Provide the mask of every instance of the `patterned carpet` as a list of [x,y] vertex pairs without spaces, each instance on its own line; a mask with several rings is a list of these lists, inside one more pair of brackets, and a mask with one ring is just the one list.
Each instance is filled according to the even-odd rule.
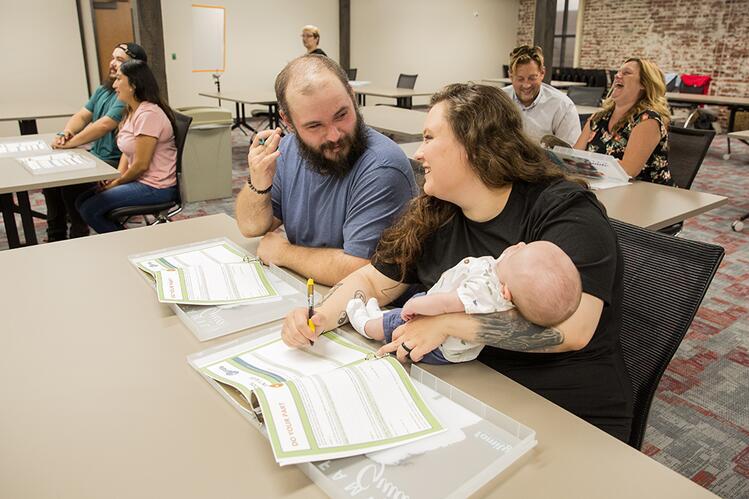
[[[733,154],[730,161],[723,161],[722,156],[726,150],[726,136],[716,138],[693,185],[693,189],[727,196],[730,200],[728,204],[686,222],[681,237],[718,244],[726,248],[726,255],[690,331],[664,376],[652,408],[643,451],[654,459],[725,498],[747,498],[749,494],[749,228],[742,233],[733,232],[730,227],[732,221],[749,210],[749,147],[736,141],[732,144]],[[234,156],[234,196],[246,178],[246,156],[249,139],[236,129],[233,134]],[[233,198],[206,202],[192,203],[176,218],[188,218],[223,212],[233,215]],[[31,195],[32,206],[44,212],[44,202],[40,192]],[[40,242],[46,239],[44,222],[39,220],[36,226]],[[0,249],[8,248],[4,230],[0,226]]]

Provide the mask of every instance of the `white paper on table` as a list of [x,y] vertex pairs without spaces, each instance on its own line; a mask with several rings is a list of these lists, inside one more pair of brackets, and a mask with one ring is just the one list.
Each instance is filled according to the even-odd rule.
[[223,264],[210,263],[199,266],[193,266],[169,269],[157,271],[154,276],[157,281],[157,291],[160,301],[170,303],[205,304],[236,303],[269,298],[281,299],[277,292],[268,281],[260,265],[253,262],[242,262]]
[[445,430],[425,405],[417,391],[410,392],[406,384],[413,386],[404,370],[404,380],[392,363],[398,361],[391,357],[365,361],[326,373],[259,388],[256,391],[263,407],[263,416],[268,426],[274,428],[278,439],[271,438],[276,460],[282,465],[344,457],[380,450],[416,441]]

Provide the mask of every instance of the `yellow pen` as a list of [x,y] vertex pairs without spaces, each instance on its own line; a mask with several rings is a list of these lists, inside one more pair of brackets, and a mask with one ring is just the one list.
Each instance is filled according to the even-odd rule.
[[314,314],[314,280],[310,277],[307,282],[307,293],[308,315],[308,326],[314,334],[315,331],[315,326],[312,321],[312,317]]

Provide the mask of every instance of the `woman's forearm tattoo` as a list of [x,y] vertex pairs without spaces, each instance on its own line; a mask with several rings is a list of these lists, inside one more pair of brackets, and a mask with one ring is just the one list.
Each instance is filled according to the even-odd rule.
[[470,315],[471,318],[477,322],[476,338],[479,343],[508,350],[526,352],[540,352],[551,351],[557,346],[564,342],[564,336],[562,332],[553,328],[546,328],[532,323],[527,320],[515,310],[507,311],[489,314],[482,314]]

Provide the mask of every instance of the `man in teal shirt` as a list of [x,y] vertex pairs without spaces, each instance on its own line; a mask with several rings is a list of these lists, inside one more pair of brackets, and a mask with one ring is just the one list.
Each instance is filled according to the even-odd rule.
[[[112,86],[121,64],[131,59],[147,60],[146,53],[142,47],[134,43],[121,43],[114,48],[110,62],[108,79],[99,86],[84,107],[69,119],[63,131],[59,133],[53,144],[54,148],[73,148],[92,143],[90,152],[112,166],[117,167],[121,154],[116,143],[116,131],[123,114],[124,103],[118,100]],[[43,193],[47,207],[47,234],[50,242],[68,238],[68,218],[70,222],[69,238],[74,238],[89,235],[89,228],[75,208],[75,200],[80,193],[90,188],[91,184],[74,185],[44,189]]]

